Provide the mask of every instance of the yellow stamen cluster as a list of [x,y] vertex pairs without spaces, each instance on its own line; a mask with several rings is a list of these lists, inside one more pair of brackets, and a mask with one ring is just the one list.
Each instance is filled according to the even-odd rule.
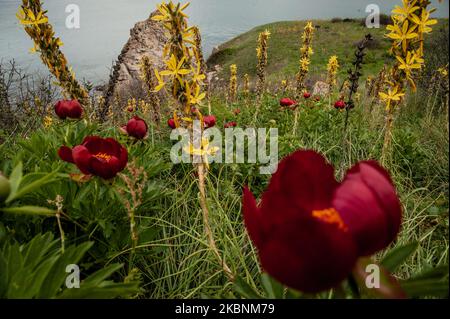
[[330,224],[334,224],[340,229],[344,231],[347,231],[348,229],[341,217],[339,213],[333,208],[328,208],[330,209],[319,210],[315,210],[312,212],[312,216],[326,223]]
[[236,64],[232,64],[230,67],[230,72],[229,91],[229,99],[231,102],[235,102],[237,95],[237,66]]
[[156,92],[166,86],[168,80],[171,84],[171,94],[178,102],[180,107],[179,111],[185,114],[183,118],[188,118],[192,115],[196,115],[201,118],[201,114],[197,111],[193,114],[192,110],[193,106],[197,105],[206,97],[206,93],[202,92],[203,81],[206,77],[202,72],[201,58],[194,40],[194,28],[188,27],[187,16],[183,11],[188,7],[189,3],[183,5],[179,4],[175,5],[172,1],[158,5],[159,14],[151,18],[162,23],[168,34],[169,39],[164,49],[164,56],[166,69],[160,72],[155,69],[155,74],[158,84],[155,88]]
[[58,81],[58,85],[64,90],[67,95],[85,105],[88,103],[88,94],[84,88],[78,83],[72,70],[69,66],[65,56],[59,48],[63,45],[60,39],[55,36],[53,28],[48,22],[48,17],[42,7],[40,0],[22,0],[22,4],[17,15],[17,17],[27,33],[34,42],[34,47],[30,50],[33,52],[39,52],[42,61],[48,68],[51,73],[55,76]]
[[302,45],[300,51],[299,70],[297,74],[297,95],[301,95],[305,88],[304,81],[309,71],[310,59],[313,52],[312,47],[312,43],[314,31],[314,27],[312,22],[308,22],[305,27],[302,37]]
[[258,39],[258,44],[256,49],[258,62],[257,69],[258,83],[257,81],[256,91],[259,98],[262,95],[265,89],[266,75],[266,69],[268,62],[268,41],[271,34],[268,29],[260,33]]
[[331,93],[337,82],[336,77],[337,72],[339,68],[338,56],[331,56],[328,63],[327,68],[328,73],[327,74],[327,84],[329,85],[329,89],[330,93]]

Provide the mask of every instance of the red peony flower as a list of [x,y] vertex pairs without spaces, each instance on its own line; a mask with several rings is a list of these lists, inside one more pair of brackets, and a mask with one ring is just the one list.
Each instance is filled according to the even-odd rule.
[[216,117],[213,115],[209,115],[204,117],[203,118],[204,124],[206,128],[210,128],[215,126],[216,122]]
[[224,128],[229,128],[238,126],[237,125],[237,123],[233,121],[231,122],[225,123]]
[[311,96],[312,95],[308,92],[304,92],[303,96],[305,99],[309,99]]
[[59,118],[64,119],[68,118],[77,119],[81,118],[83,111],[83,109],[80,103],[76,100],[61,100],[56,103],[54,108],[56,114]]
[[335,102],[334,107],[337,109],[344,109],[346,107],[346,103],[342,100],[339,100]]
[[290,107],[297,104],[297,102],[289,98],[284,98],[280,100],[280,106],[286,107]]
[[115,140],[111,138],[103,138],[95,136],[89,136],[84,139],[81,145],[76,146],[72,149],[66,146],[62,146],[58,151],[58,154],[61,159],[67,162],[75,164],[83,174],[99,176],[105,179],[110,179],[116,176],[118,172],[122,171],[126,167],[128,160],[128,154],[126,149]]
[[250,191],[245,187],[243,198],[243,209],[246,228],[259,253],[262,266],[268,273],[283,284],[301,291],[313,293],[335,287],[350,274],[358,258],[370,255],[388,246],[397,236],[401,222],[401,206],[388,173],[374,161],[362,161],[348,171],[342,183],[335,180],[333,167],[320,155],[313,151],[297,151],[281,161],[277,172],[273,175],[259,207]]
[[126,126],[124,129],[128,135],[129,135],[136,138],[137,139],[142,139],[146,136],[148,131],[148,127],[145,121],[139,117],[138,116],[134,116],[133,118],[129,120]]
[[170,128],[175,129],[176,127],[175,121],[172,117],[171,119],[169,119],[167,123]]

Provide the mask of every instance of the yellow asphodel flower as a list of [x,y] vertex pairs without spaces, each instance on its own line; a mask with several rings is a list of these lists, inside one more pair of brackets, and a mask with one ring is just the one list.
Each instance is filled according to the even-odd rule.
[[419,32],[424,33],[430,33],[432,30],[431,26],[430,28],[429,26],[437,24],[439,22],[435,19],[429,19],[430,15],[430,11],[422,10],[422,13],[420,19],[417,15],[413,14],[412,13],[411,19],[418,27]]
[[448,64],[444,67],[442,67],[437,70],[437,72],[443,76],[443,77],[447,77],[448,75]]
[[402,29],[398,24],[392,25],[388,25],[386,29],[392,32],[386,35],[388,37],[396,41],[398,45],[401,45],[403,49],[403,53],[407,51],[407,41],[414,38],[418,37],[418,33],[414,32],[417,27],[417,25],[413,25],[410,29],[408,20],[403,21]]
[[190,85],[186,85],[186,94],[185,92],[189,104],[192,105],[200,104],[202,100],[206,97],[206,93],[205,92],[201,93],[201,88],[198,84],[194,83],[193,86],[196,88],[192,89]]
[[192,71],[188,69],[183,69],[183,65],[185,61],[185,57],[184,57],[179,61],[177,61],[177,59],[174,54],[172,54],[170,59],[166,62],[168,69],[161,72],[159,73],[163,76],[170,76],[178,79],[182,85],[183,81],[182,76],[188,74]]
[[261,34],[266,37],[267,37],[267,40],[269,38],[271,34],[269,30],[267,29]]
[[43,24],[48,22],[48,18],[44,16],[44,12],[40,11],[37,15],[34,14],[32,10],[25,8],[25,11],[24,9],[20,9],[16,16],[19,20],[22,25],[33,25],[38,28],[40,24]]
[[190,141],[189,145],[184,148],[185,152],[191,155],[197,156],[201,156],[203,162],[206,166],[208,170],[209,168],[209,161],[208,157],[211,156],[215,156],[215,155],[220,148],[218,147],[210,147],[210,144],[208,139],[206,138],[202,138],[202,140],[200,148],[194,148],[194,146]]
[[399,92],[399,87],[397,86],[392,89],[392,90],[389,88],[387,93],[381,92],[379,94],[380,98],[384,101],[386,102],[386,110],[390,110],[392,101],[400,101],[400,99],[406,94],[402,92]]
[[313,26],[312,22],[308,22],[305,27],[304,30],[308,32],[312,32],[314,30],[314,26]]
[[404,60],[401,56],[396,56],[396,58],[399,62],[399,69],[405,70],[404,71],[408,78],[409,77],[414,69],[421,69],[422,65],[424,61],[422,58],[415,53],[408,52],[406,57]]
[[203,81],[206,77],[201,71],[201,66],[199,62],[197,65],[197,67],[195,70],[192,66],[191,68],[192,72],[192,81],[196,83],[202,83]]
[[154,92],[159,92],[166,84],[162,78],[160,74],[157,69],[154,69],[155,76],[158,82],[158,85],[154,88]]
[[408,17],[420,8],[417,6],[415,6],[416,2],[417,1],[403,0],[402,0],[403,4],[403,7],[401,7],[397,5],[395,7],[392,11],[392,13],[398,16],[400,16],[404,19]]

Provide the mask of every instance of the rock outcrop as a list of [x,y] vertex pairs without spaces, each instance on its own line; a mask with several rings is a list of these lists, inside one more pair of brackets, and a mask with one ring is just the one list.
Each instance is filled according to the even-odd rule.
[[158,22],[156,22],[151,19],[157,12],[153,12],[147,20],[137,23],[130,32],[130,36],[113,68],[111,76],[104,95],[106,108],[103,113],[104,116],[108,108],[112,103],[117,95],[121,100],[125,100],[132,96],[134,97],[139,96],[139,91],[144,95],[144,90],[140,72],[140,65],[142,57],[146,55],[149,56],[155,68],[160,69],[164,67],[162,56],[164,46],[167,40],[163,26]]

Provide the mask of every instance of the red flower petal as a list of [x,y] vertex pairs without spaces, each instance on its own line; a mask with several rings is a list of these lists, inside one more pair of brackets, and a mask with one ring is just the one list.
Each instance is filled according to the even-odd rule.
[[68,117],[73,119],[77,119],[81,118],[83,111],[83,109],[80,103],[76,100],[72,100],[67,103],[67,115]]
[[109,160],[101,159],[103,158],[92,157],[90,161],[90,166],[91,170],[94,175],[102,177],[104,179],[110,179],[116,176],[117,174],[120,170],[120,164],[121,166],[119,159],[113,156]]
[[296,219],[287,221],[275,228],[267,235],[263,248],[259,250],[262,267],[272,276],[283,284],[301,291],[312,293],[332,288],[337,285],[349,275],[356,261],[356,249],[351,236],[333,225],[325,223],[304,216]]
[[245,225],[250,237],[255,244],[256,247],[258,247],[262,244],[263,236],[263,232],[262,221],[263,217],[258,207],[257,207],[255,199],[253,195],[246,186],[243,191],[243,212]]
[[72,154],[72,149],[66,146],[61,146],[58,151],[58,154],[60,158],[64,161],[71,163],[74,163],[74,160]]
[[79,145],[74,147],[72,151],[72,155],[74,160],[74,162],[80,171],[84,174],[91,174],[90,167],[90,161],[92,157],[92,155],[86,147],[82,145]]
[[147,134],[148,128],[146,122],[142,119],[136,116],[133,118],[127,123],[126,130],[129,135],[138,139],[143,139]]
[[295,152],[284,159],[280,163],[277,171],[272,178],[268,188],[268,192],[275,191],[281,193],[287,198],[291,205],[308,212],[315,210],[328,209],[331,205],[333,193],[338,185],[334,176],[334,168],[327,162],[323,156],[313,151],[307,151],[301,150]]
[[65,119],[67,116],[66,108],[64,107],[65,101],[58,101],[55,105],[54,107],[56,115],[60,118],[63,119]]
[[119,166],[119,171],[122,171],[126,166],[128,162],[128,153],[126,148],[125,147],[121,147],[120,153],[118,158],[119,160],[120,165]]
[[333,202],[334,206],[339,213],[353,235],[358,245],[359,255],[363,256],[370,255],[378,251],[387,247],[396,237],[400,228],[402,211],[400,202],[387,172],[375,162],[371,161],[361,162],[349,170],[342,184],[335,192]]

